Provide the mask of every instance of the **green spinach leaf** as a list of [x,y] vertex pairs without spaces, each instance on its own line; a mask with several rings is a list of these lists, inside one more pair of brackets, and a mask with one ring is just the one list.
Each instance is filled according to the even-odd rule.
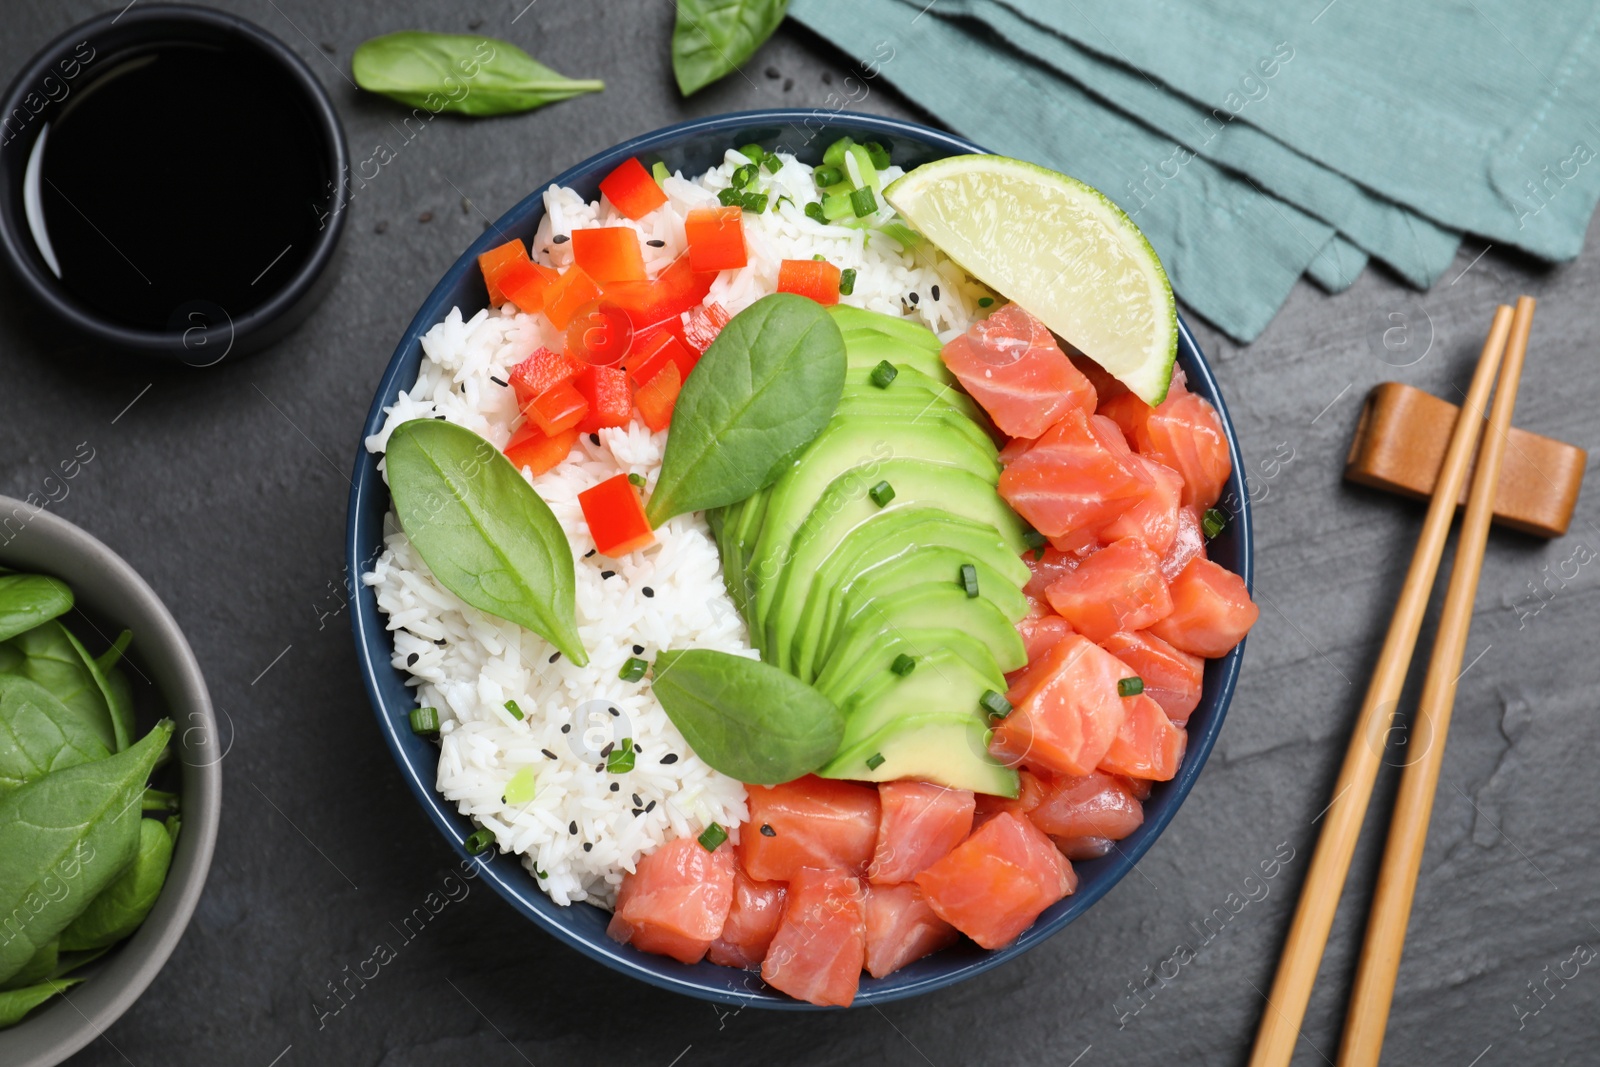
[[533,59],[527,52],[507,41],[478,36],[405,31],[370,39],[357,47],[352,59],[352,73],[359,87],[433,113],[447,111],[474,116],[491,116],[524,111],[604,88],[603,81],[570,79]]
[[103,685],[103,677],[82,645],[58,620],[52,620],[14,638],[9,644],[21,654],[21,660],[10,669],[39,683],[79,716],[81,721],[92,729],[109,750],[118,751],[126,747],[129,739],[113,718]]
[[78,984],[82,979],[75,978],[63,980],[47,980],[37,985],[21,989],[0,993],[0,1029],[18,1023],[35,1008],[57,994]]
[[109,673],[121,661],[132,641],[132,631],[124,629],[110,647],[95,660],[97,666],[104,672]]
[[747,60],[773,33],[786,14],[787,0],[678,0],[672,46],[674,74],[681,92],[686,96],[730,73]]
[[10,979],[46,944],[55,939],[133,860],[140,845],[140,802],[152,765],[171,737],[173,724],[165,719],[135,745],[105,759],[53,772],[0,798],[0,910],[5,922],[5,937],[0,939],[0,983]]
[[575,582],[572,549],[558,520],[517,469],[487,441],[468,430],[444,421],[422,419],[405,422],[391,434],[386,453],[386,472],[396,512],[405,533],[439,581],[461,599],[479,609],[528,628],[546,638],[579,667],[588,662],[575,622]]
[[765,296],[731,319],[707,349],[677,397],[659,479],[645,511],[653,527],[672,516],[741,501],[773,482],[826,425],[840,402],[846,370],[845,344],[838,326],[821,305],[800,295],[781,293]]
[[0,577],[0,641],[6,641],[23,632],[61,615],[72,608],[74,601],[73,594],[66,584],[55,578],[43,575],[25,574],[9,574]]
[[105,758],[110,753],[95,731],[44,687],[21,675],[0,674],[0,796],[50,772]]
[[0,985],[0,992],[23,988],[37,984],[47,978],[52,977],[59,964],[60,945],[59,940],[53,940],[39,948],[32,958],[10,979]]
[[791,780],[818,768],[835,754],[843,738],[844,720],[839,708],[826,696],[782,670],[756,660],[712,650],[663,650],[655,660],[652,690],[666,712],[698,756],[710,766],[747,784],[774,784]]
[[159,820],[146,818],[141,821],[139,848],[134,860],[60,935],[60,948],[67,951],[88,951],[113,945],[137,929],[156,902],[168,873],[174,849],[174,841],[166,826]]

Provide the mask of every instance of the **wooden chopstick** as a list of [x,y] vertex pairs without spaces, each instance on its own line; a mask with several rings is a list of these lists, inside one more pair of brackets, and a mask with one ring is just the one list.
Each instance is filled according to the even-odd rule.
[[1526,351],[1535,301],[1525,296],[1518,301],[1486,433],[1478,455],[1449,584],[1424,685],[1406,750],[1409,761],[1403,770],[1340,1049],[1338,1067],[1375,1067],[1379,1060],[1456,693],[1509,430]]
[[[1388,731],[1413,653],[1422,621],[1483,419],[1469,416],[1457,420],[1402,590],[1358,717],[1307,874],[1263,1015],[1250,1062],[1251,1067],[1286,1067],[1290,1062],[1374,784]],[[1498,307],[1461,411],[1465,413],[1484,411],[1513,320],[1511,307]]]

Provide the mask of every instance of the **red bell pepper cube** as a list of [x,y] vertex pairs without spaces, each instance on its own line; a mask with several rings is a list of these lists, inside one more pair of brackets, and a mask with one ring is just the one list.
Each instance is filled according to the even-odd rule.
[[626,426],[632,417],[633,395],[626,372],[620,368],[603,366],[587,366],[579,372],[573,381],[574,388],[583,396],[588,406],[587,412],[576,426],[581,433],[592,433],[602,428]]
[[627,313],[602,299],[584,306],[573,315],[566,329],[565,350],[568,357],[586,365],[614,366],[622,362],[631,350],[634,336],[634,328]]
[[545,433],[552,436],[577,426],[587,413],[589,404],[570,381],[563,381],[547,390],[524,408],[524,414],[534,421]]
[[728,312],[717,302],[712,301],[689,309],[684,328],[684,339],[687,346],[699,354],[703,354],[729,320]]
[[811,299],[824,306],[838,304],[841,270],[827,261],[786,259],[781,261],[777,286],[779,292],[794,293]]
[[647,277],[638,233],[630,227],[612,226],[573,230],[571,234],[574,260],[592,279],[603,287],[608,283],[624,281],[644,281]]
[[548,290],[558,277],[558,272],[551,268],[524,259],[508,266],[497,275],[497,282],[505,299],[510,299],[523,313],[536,314],[544,308]]
[[558,329],[564,330],[575,313],[585,305],[597,299],[601,294],[600,288],[580,266],[573,265],[559,275],[546,291],[544,311],[552,324]]
[[555,435],[547,435],[531,420],[523,423],[513,435],[503,452],[518,470],[525,467],[535,476],[545,473],[563,461],[577,442],[580,430],[571,428]]
[[604,555],[615,558],[648,546],[655,540],[638,492],[626,474],[618,474],[578,494],[578,499],[597,550]]
[[698,361],[698,354],[691,350],[676,335],[664,330],[654,333],[645,345],[636,346],[636,353],[630,353],[627,369],[634,382],[641,385],[649,381],[669,362],[676,364],[679,370],[681,379],[686,379]]
[[623,215],[637,221],[667,202],[667,197],[646,168],[635,158],[629,158],[599,183],[600,191]]
[[519,408],[524,408],[545,392],[557,385],[570,380],[577,371],[572,362],[564,356],[541,346],[509,372],[509,383],[514,389]]
[[493,307],[505,303],[506,295],[498,283],[499,276],[509,267],[515,264],[528,261],[529,257],[525,247],[520,239],[513,239],[482,254],[477,258],[485,281],[489,302]]
[[629,316],[637,332],[677,319],[682,313],[699,304],[705,299],[716,276],[716,272],[696,272],[687,252],[679,256],[651,282],[615,282],[607,287],[605,297],[607,302],[623,309]]
[[748,260],[742,221],[743,209],[737,206],[692,209],[685,218],[685,231],[691,263],[694,270],[704,272],[744,267]]
[[682,386],[682,378],[676,363],[668,362],[636,392],[635,402],[645,423],[652,432],[659,432],[667,427],[671,420],[674,405]]

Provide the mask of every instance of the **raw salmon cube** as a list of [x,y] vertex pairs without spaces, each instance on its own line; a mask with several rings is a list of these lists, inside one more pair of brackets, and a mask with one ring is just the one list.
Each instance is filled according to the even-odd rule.
[[1186,733],[1183,727],[1175,725],[1156,701],[1143,694],[1128,698],[1128,711],[1118,735],[1099,764],[1099,769],[1133,778],[1154,781],[1166,781],[1174,777],[1181,763],[1186,746]]
[[866,931],[866,969],[874,978],[881,978],[958,940],[959,932],[934,912],[920,887],[912,883],[868,886],[865,907]]
[[1070,865],[1047,836],[1024,817],[1004,812],[989,820],[956,849],[915,878],[935,913],[986,949],[997,949],[1011,942],[1035,921],[1041,912],[1076,889],[1076,877]]
[[1170,585],[1173,612],[1149,628],[1151,632],[1175,647],[1190,654],[1211,658],[1223,656],[1241,641],[1259,616],[1259,609],[1251,600],[1243,579],[1238,575],[1206,559],[1193,559]]
[[1125,780],[1106,772],[1096,771],[1082,776],[1057,776],[1050,783],[1047,792],[1027,814],[1031,822],[1043,832],[1053,837],[1070,839],[1095,837],[1113,841],[1122,840],[1143,824],[1142,802]]
[[1020,786],[1018,795],[1015,799],[984,794],[977,795],[973,826],[974,830],[996,815],[1007,812],[1018,815],[1025,815],[1040,803],[1049,794],[1052,777],[1049,772],[1023,767],[1019,769]]
[[958,845],[970,832],[975,804],[974,795],[971,791],[915,781],[890,781],[878,786],[881,814],[874,854],[866,873],[871,882],[884,884],[905,883]]
[[1118,693],[1117,682],[1128,675],[1126,666],[1083,636],[1075,633],[1060,641],[1037,663],[1029,666],[1025,677],[1007,694],[1014,710],[994,726],[991,751],[1010,766],[1021,763],[1063,774],[1087,774],[1099,764],[1121,727],[1125,713],[1124,700]]
[[739,858],[748,874],[757,881],[790,881],[802,867],[830,869],[854,875],[862,875],[874,855],[880,818],[878,790],[871,786],[808,776],[772,787],[752,786],[748,789],[749,821],[740,833]]
[[1028,660],[1031,662],[1040,657],[1063,638],[1074,632],[1070,624],[1051,609],[1048,603],[1035,604],[1043,610],[1035,610],[1016,623],[1016,628],[1023,641]]
[[1161,463],[1135,454],[1131,459],[1144,467],[1151,477],[1151,485],[1144,496],[1097,533],[1100,541],[1110,543],[1125,537],[1138,537],[1158,556],[1164,556],[1172,546],[1179,531],[1181,500],[1184,483],[1182,475]]
[[866,954],[865,893],[860,880],[834,870],[800,869],[790,882],[783,915],[761,967],[761,976],[769,985],[799,999],[818,1005],[849,1006],[856,993]]
[[1137,396],[1129,392],[1124,392],[1116,396],[1106,399],[1099,406],[1097,413],[1112,420],[1123,433],[1126,441],[1131,448],[1137,448],[1138,441],[1153,408]]
[[1087,416],[1080,408],[1073,408],[1005,469],[999,480],[999,493],[1032,527],[1052,540],[1068,534],[1092,535],[1143,497],[1149,486],[1150,475],[1132,461],[1130,448],[1115,424],[1100,416]]
[[1170,614],[1174,605],[1165,580],[1160,573],[1160,557],[1138,538],[1126,537],[1087,557],[1078,567],[1052,584],[1046,592],[1052,606],[1080,633],[1095,641],[1103,641],[1119,631],[1142,629]]
[[1198,704],[1202,693],[1204,660],[1179,650],[1148,631],[1116,633],[1100,644],[1121,661],[1143,682],[1143,693],[1156,701],[1175,724],[1183,725]]
[[1025,553],[1023,558],[1030,571],[1030,580],[1024,588],[1025,595],[1036,598],[1043,598],[1048,587],[1078,566],[1083,557],[1078,554],[1064,552],[1056,547],[1047,545],[1040,550]]
[[1206,554],[1202,522],[1203,515],[1201,509],[1192,506],[1180,508],[1176,533],[1173,543],[1164,556],[1161,566],[1162,575],[1170,583],[1181,573],[1191,560],[1197,557],[1205,558]]
[[1076,408],[1092,414],[1097,400],[1094,388],[1062,351],[1048,328],[1014,302],[1001,308],[944,346],[941,357],[949,370],[1006,435],[1017,438],[1038,438],[1069,410]]
[[1184,478],[1183,504],[1207,508],[1216,503],[1231,472],[1231,459],[1220,419],[1213,407],[1201,397],[1186,393],[1169,397],[1152,410],[1133,440],[1134,447],[1140,453],[1178,471]]
[[735,861],[732,848],[725,845],[708,852],[695,838],[680,838],[664,844],[640,859],[634,872],[624,875],[607,933],[613,940],[630,943],[646,952],[670,956],[686,964],[701,960],[713,940],[720,936],[732,902]]
[[725,966],[741,968],[759,967],[775,934],[783,912],[787,888],[781,883],[754,881],[740,868],[734,874],[732,902],[720,935],[709,947],[707,957],[711,962]]

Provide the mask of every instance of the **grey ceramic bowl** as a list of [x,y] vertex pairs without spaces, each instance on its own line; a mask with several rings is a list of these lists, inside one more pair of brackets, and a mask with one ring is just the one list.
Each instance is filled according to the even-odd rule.
[[[70,584],[78,605],[62,621],[94,643],[94,629],[109,630],[106,640],[125,627],[135,634],[130,659],[150,681],[161,706],[159,713],[175,721],[173,763],[180,781],[182,827],[167,881],[153,910],[135,934],[81,973],[86,980],[69,992],[70,1001],[57,997],[16,1026],[0,1031],[0,1063],[10,1067],[51,1067],[98,1038],[146,990],[181,938],[201,893],[213,855],[221,802],[221,759],[225,753],[201,670],[178,625],[148,584],[122,559],[90,534],[49,512],[0,495],[0,567],[55,575]],[[158,715],[142,707],[139,728],[147,730]]]

